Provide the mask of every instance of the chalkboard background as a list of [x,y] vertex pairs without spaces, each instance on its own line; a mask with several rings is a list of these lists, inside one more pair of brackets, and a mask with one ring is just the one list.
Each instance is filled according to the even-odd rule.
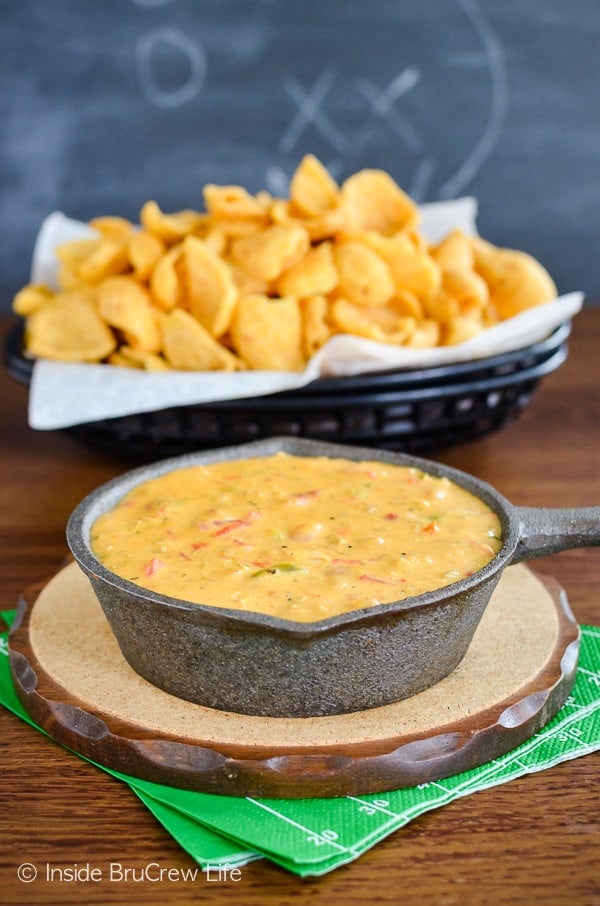
[[1,308],[8,309],[13,293],[27,280],[35,235],[42,219],[55,208],[82,220],[110,212],[136,219],[143,201],[154,197],[165,210],[201,206],[201,187],[207,182],[242,184],[251,189],[286,193],[290,175],[304,153],[314,152],[340,180],[362,167],[386,168],[419,202],[474,194],[480,201],[479,229],[490,241],[531,251],[552,271],[561,292],[582,288],[592,301],[600,298],[598,238],[600,223],[600,5],[593,0],[346,0],[0,0],[0,70],[3,78],[0,156],[2,235],[0,246]]

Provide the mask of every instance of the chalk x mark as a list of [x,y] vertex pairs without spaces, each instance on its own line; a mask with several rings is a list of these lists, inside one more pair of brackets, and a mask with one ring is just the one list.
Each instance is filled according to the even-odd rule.
[[287,78],[284,82],[284,87],[298,106],[298,111],[280,139],[279,144],[279,150],[287,153],[295,148],[301,135],[309,125],[313,124],[323,137],[340,153],[344,153],[348,147],[348,141],[323,110],[322,105],[337,77],[334,69],[328,68],[321,73],[311,90],[307,92],[294,78]]
[[412,152],[421,152],[423,148],[423,141],[414,127],[394,106],[397,100],[418,84],[421,75],[419,69],[412,67],[408,67],[397,75],[383,90],[379,90],[371,81],[363,79],[357,80],[357,88],[359,92],[371,105],[371,115],[360,131],[354,136],[352,141],[358,148],[363,147],[374,132],[373,120],[383,120],[403,141]]

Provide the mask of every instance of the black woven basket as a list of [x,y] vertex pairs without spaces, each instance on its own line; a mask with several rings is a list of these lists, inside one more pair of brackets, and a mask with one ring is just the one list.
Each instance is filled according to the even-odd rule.
[[[63,429],[85,443],[127,457],[145,460],[276,436],[287,435],[396,450],[418,454],[431,453],[484,435],[513,422],[529,404],[540,379],[560,367],[568,355],[569,323],[562,325],[544,340],[521,349],[480,360],[418,370],[401,370],[347,377],[321,378],[300,389],[258,397],[184,406],[96,421]],[[8,334],[4,351],[5,367],[19,382],[30,383],[33,364],[22,352],[23,329],[20,323]]]

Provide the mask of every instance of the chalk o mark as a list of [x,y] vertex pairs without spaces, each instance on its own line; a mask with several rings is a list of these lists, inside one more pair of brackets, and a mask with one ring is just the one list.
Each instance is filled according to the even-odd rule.
[[473,179],[491,153],[499,140],[508,109],[509,96],[507,74],[502,46],[478,6],[476,0],[457,0],[481,40],[490,74],[492,91],[490,112],[483,133],[473,149],[458,169],[440,188],[439,195],[440,199],[450,199],[456,197]]
[[[207,68],[206,55],[202,47],[194,40],[173,27],[161,27],[148,32],[139,39],[136,45],[135,56],[138,75],[142,92],[148,101],[160,108],[177,108],[194,99],[202,88]],[[189,76],[181,85],[173,89],[160,88],[153,67],[153,57],[159,45],[165,45],[186,59],[190,69]]]

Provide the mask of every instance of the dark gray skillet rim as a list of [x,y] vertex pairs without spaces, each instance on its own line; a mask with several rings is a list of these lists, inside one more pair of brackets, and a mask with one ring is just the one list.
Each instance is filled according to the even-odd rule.
[[[513,506],[490,485],[460,470],[419,457],[390,451],[290,437],[274,437],[268,439],[205,451],[199,451],[165,459],[133,469],[100,486],[85,497],[74,509],[67,523],[67,541],[72,554],[83,570],[109,585],[126,592],[141,604],[154,603],[171,610],[198,614],[198,622],[214,622],[225,627],[298,639],[308,639],[338,632],[343,629],[367,623],[382,622],[398,613],[431,608],[449,598],[467,593],[493,577],[509,563],[518,544],[520,533],[520,520]],[[489,505],[500,518],[503,542],[501,549],[487,565],[467,578],[421,595],[357,610],[309,623],[301,623],[257,612],[253,613],[194,603],[152,592],[118,576],[104,566],[93,554],[89,542],[91,526],[98,517],[116,504],[119,499],[136,485],[174,470],[198,464],[206,464],[260,456],[268,456],[280,451],[295,455],[314,457],[319,456],[357,460],[374,460],[397,465],[411,466],[436,476],[446,477],[477,496]]]

